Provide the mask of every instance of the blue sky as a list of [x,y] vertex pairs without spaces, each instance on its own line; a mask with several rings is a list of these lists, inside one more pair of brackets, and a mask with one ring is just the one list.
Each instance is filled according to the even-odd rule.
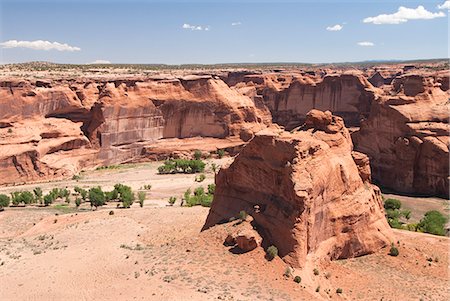
[[[399,1],[395,0],[359,1],[249,1],[63,1],[42,1],[0,0],[1,8],[0,62],[5,63],[35,61],[49,61],[61,63],[87,63],[102,60],[118,63],[161,63],[172,64],[195,63],[291,62],[321,63],[387,59],[448,58],[449,21],[446,1]],[[410,9],[397,13],[401,6]]]

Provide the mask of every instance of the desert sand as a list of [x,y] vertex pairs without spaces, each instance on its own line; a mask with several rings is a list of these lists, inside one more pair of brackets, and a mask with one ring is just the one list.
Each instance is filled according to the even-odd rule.
[[[208,171],[206,181],[199,183],[194,181],[195,175],[156,175],[157,162],[131,165],[120,168],[85,172],[79,181],[65,181],[36,184],[42,188],[103,185],[106,189],[117,182],[126,183],[136,189],[146,184],[153,185],[142,209],[136,203],[129,209],[117,209],[114,202],[95,211],[85,206],[76,211],[72,203],[69,208],[62,208],[56,204],[50,207],[7,208],[0,216],[0,295],[2,300],[330,300],[448,300],[450,296],[448,288],[448,270],[449,238],[398,230],[394,231],[400,253],[398,257],[388,256],[386,247],[374,254],[351,259],[332,261],[319,261],[294,273],[301,273],[302,281],[299,285],[284,275],[287,265],[279,258],[267,262],[262,248],[243,254],[234,254],[222,243],[230,225],[220,225],[200,233],[209,210],[202,207],[180,207],[178,202],[173,206],[167,206],[168,196],[181,196],[186,189],[212,183],[214,174]],[[31,188],[37,185],[2,187],[0,193]],[[213,162],[225,164],[228,159]],[[313,269],[319,270],[319,275],[314,275]],[[341,294],[335,293],[338,288],[343,289]]]

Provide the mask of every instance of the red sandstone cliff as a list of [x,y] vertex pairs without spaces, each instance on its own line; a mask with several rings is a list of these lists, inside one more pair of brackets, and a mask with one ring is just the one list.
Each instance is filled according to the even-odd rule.
[[255,137],[242,151],[228,168],[222,169],[216,177],[216,189],[214,199],[204,229],[229,220],[243,210],[253,216],[255,225],[262,237],[266,246],[273,244],[278,248],[280,256],[290,265],[298,267],[304,264],[308,255],[313,254],[318,258],[336,259],[353,257],[371,253],[392,242],[392,233],[385,219],[380,191],[368,181],[367,162],[362,155],[357,155],[359,167],[352,156],[352,145],[349,134],[341,118],[333,116],[328,112],[312,111],[308,116],[302,130],[291,133],[265,130],[259,133]]
[[113,164],[129,161],[140,156],[145,145],[151,144],[162,138],[210,137],[223,138],[235,136],[244,141],[250,140],[253,134],[271,123],[270,113],[264,106],[256,107],[253,101],[231,89],[219,79],[208,76],[165,79],[81,80],[49,81],[3,80],[0,85],[0,136],[2,141],[0,145],[0,184],[17,182],[41,180],[72,175],[84,167]]

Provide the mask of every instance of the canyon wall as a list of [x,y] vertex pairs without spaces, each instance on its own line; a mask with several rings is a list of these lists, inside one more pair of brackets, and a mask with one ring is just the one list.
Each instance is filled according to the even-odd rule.
[[449,97],[432,78],[418,75],[410,75],[396,78],[393,83],[393,88],[388,95],[380,95],[379,100],[372,105],[370,117],[361,124],[361,129],[352,136],[357,150],[366,154],[370,157],[373,178],[381,185],[395,191],[409,194],[430,195],[437,195],[445,198],[449,198],[449,114],[450,106],[448,101]]
[[216,138],[237,137],[243,141],[247,141],[252,138],[254,133],[271,124],[270,112],[263,106],[256,107],[251,99],[231,89],[219,79],[211,76],[190,76],[183,78],[139,79],[109,79],[96,80],[88,79],[49,81],[4,80],[0,82],[0,137],[2,141],[0,145],[0,184],[44,180],[71,176],[83,168],[127,162],[140,157],[145,147],[163,138],[211,137]]
[[368,117],[371,104],[375,97],[375,89],[362,74],[350,74],[328,75],[323,77],[306,74],[285,73],[275,74],[247,74],[230,74],[227,82],[234,83],[240,78],[240,83],[235,84],[235,89],[254,98],[260,98],[272,113],[273,122],[283,126],[289,130],[301,125],[304,121],[308,112],[312,109],[328,110],[343,118],[348,126],[359,126],[361,120]]

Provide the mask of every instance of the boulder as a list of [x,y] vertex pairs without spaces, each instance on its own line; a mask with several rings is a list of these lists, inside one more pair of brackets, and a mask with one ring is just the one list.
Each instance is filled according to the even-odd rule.
[[[354,257],[375,252],[393,242],[392,232],[386,221],[380,192],[377,187],[369,183],[366,172],[361,176],[352,154],[352,142],[341,117],[332,116],[333,131],[328,131],[324,124],[330,122],[328,116],[325,123],[319,121],[329,114],[315,112],[311,112],[302,128],[291,133],[267,130],[260,131],[244,148],[229,167],[221,169],[216,178],[216,189],[213,203],[203,228],[205,230],[217,224],[225,222],[243,210],[252,215],[254,224],[267,245],[273,244],[278,248],[280,257],[295,268],[303,266],[309,253],[319,258],[334,259]],[[315,124],[320,128],[310,127]]]

